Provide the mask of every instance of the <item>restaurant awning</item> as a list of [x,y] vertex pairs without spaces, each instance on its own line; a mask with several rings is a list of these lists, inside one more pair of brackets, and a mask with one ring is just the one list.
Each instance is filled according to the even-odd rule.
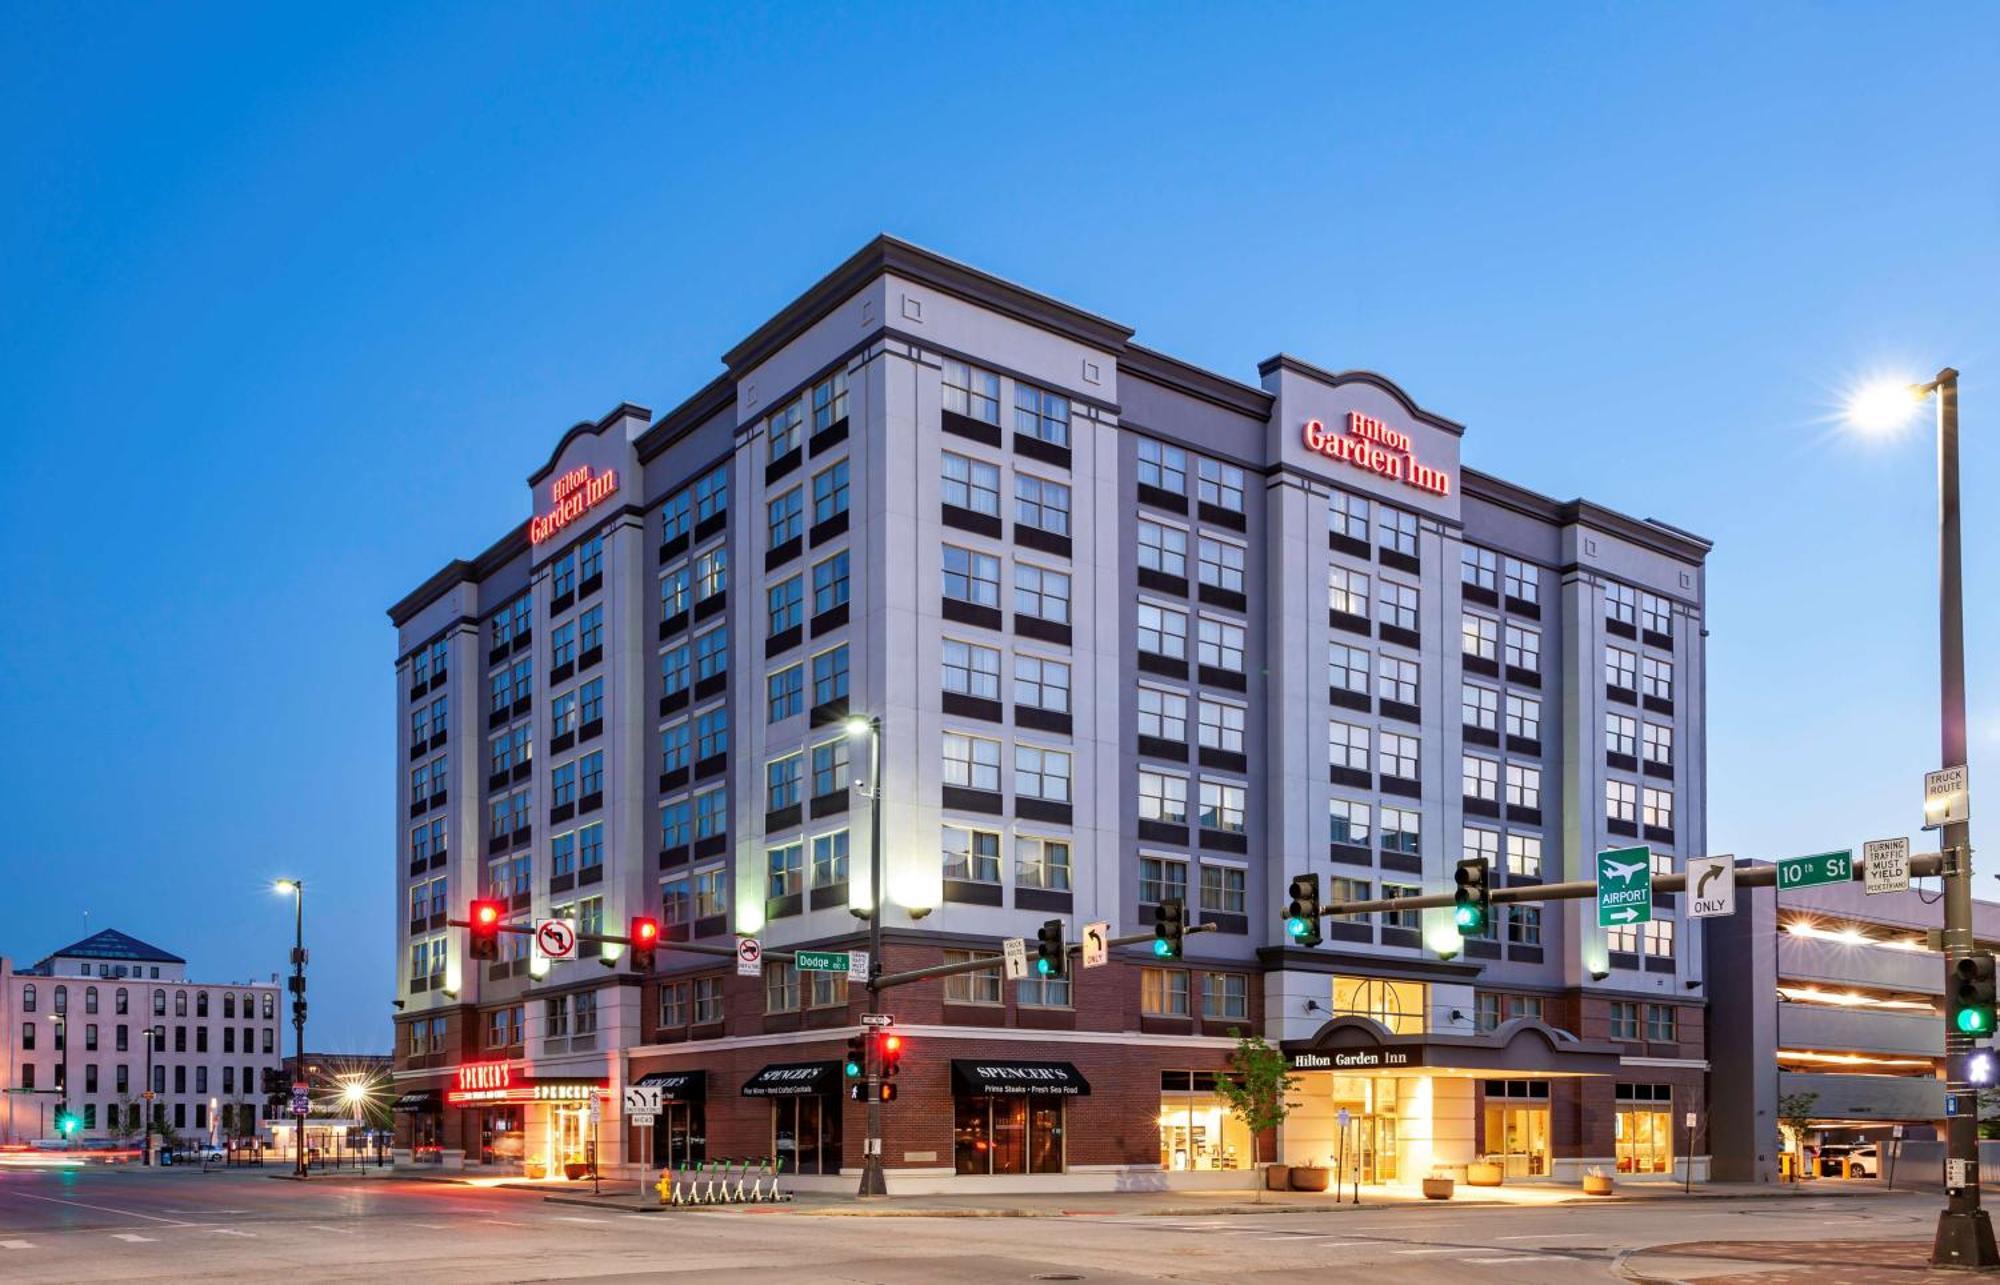
[[692,1102],[706,1100],[706,1072],[699,1069],[672,1071],[658,1071],[645,1074],[634,1082],[635,1087],[659,1087],[662,1091],[662,1100],[672,1102]]
[[406,1113],[430,1113],[440,1111],[442,1104],[442,1095],[437,1090],[413,1090],[401,1094],[392,1104],[392,1111]]
[[1033,1096],[1085,1096],[1090,1094],[1090,1085],[1070,1062],[975,1060],[952,1061],[954,1092],[961,1095]]
[[743,1096],[776,1097],[780,1096],[835,1095],[841,1090],[841,1068],[839,1063],[832,1061],[777,1064],[768,1065],[746,1081],[741,1091]]

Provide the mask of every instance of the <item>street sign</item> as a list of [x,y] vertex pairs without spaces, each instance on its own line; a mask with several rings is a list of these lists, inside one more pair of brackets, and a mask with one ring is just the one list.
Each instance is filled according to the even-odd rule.
[[1352,1121],[1352,1116],[1350,1110],[1346,1108],[1340,1108],[1336,1114],[1337,1126],[1342,1130],[1347,1129]]
[[1907,891],[1910,885],[1910,852],[1907,837],[1866,841],[1863,846],[1864,873],[1867,895]]
[[623,1093],[623,1109],[626,1114],[657,1113],[662,1109],[663,1086],[657,1085],[627,1085]]
[[1598,889],[1597,902],[1599,927],[1623,926],[1652,920],[1651,853],[1647,845],[1627,848],[1600,851],[1597,855],[1596,873]]
[[1696,1113],[1693,1111],[1687,1111],[1684,1117],[1684,1124],[1687,1129],[1692,1130],[1696,1127]]
[[291,1098],[291,1113],[302,1118],[310,1113],[310,1101],[308,1091],[304,1085],[294,1085]]
[[598,1099],[593,1097],[588,1105],[589,1118],[593,1125],[597,1124],[601,1118],[602,1107]]
[[795,954],[795,966],[800,971],[831,972],[845,973],[850,970],[850,957],[848,952],[799,950]]
[[1110,924],[1104,920],[1086,924],[1083,930],[1081,953],[1081,963],[1084,968],[1100,967],[1108,963],[1109,940],[1111,935]]
[[1948,1158],[1946,1162],[1946,1188],[1952,1191],[1962,1191],[1971,1185],[1972,1161],[1961,1158]]
[[656,1122],[657,1114],[650,1112],[637,1112],[627,1114],[631,1124],[642,1127],[652,1127]]
[[737,972],[738,976],[755,977],[761,976],[761,942],[755,937],[739,938],[736,948]]
[[1925,830],[1969,821],[1969,783],[1967,766],[1960,765],[1926,773],[1924,794]]
[[888,1027],[893,1026],[894,1020],[892,1015],[880,1013],[869,1013],[865,1012],[860,1015],[860,1024],[869,1027]]
[[870,954],[866,951],[851,951],[848,956],[847,976],[849,981],[867,983],[870,979]]
[[1782,890],[1851,881],[1853,855],[1851,849],[1833,852],[1781,859],[1776,862],[1777,874],[1777,889]]
[[1011,980],[1025,979],[1028,975],[1028,965],[1026,956],[1025,939],[1017,937],[1006,939],[1002,942],[1004,962],[1004,975]]
[[1735,865],[1733,855],[1688,858],[1686,872],[1691,918],[1719,917],[1733,914],[1735,910]]
[[533,941],[535,956],[547,960],[566,960],[575,956],[577,942],[576,927],[573,921],[565,919],[541,919],[536,922]]
[[1892,1138],[1899,1140],[1904,1137],[1904,1126],[1900,1124],[1892,1126]]

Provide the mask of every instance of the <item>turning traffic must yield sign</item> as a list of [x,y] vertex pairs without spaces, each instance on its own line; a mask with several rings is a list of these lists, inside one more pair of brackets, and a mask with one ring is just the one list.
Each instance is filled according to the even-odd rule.
[[1617,927],[1652,921],[1651,853],[1647,845],[1599,851],[1596,864],[1598,924],[1602,927]]

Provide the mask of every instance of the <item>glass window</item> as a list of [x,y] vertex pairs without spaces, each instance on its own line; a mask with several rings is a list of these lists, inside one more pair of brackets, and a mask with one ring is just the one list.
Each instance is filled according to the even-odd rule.
[[950,975],[945,978],[944,997],[946,1003],[997,1005],[1002,1004],[1001,973],[997,963],[999,957],[989,952],[947,949],[943,954],[943,963],[966,963],[981,959],[992,959],[996,961],[996,967]]
[[1536,810],[1541,807],[1541,772],[1539,768],[1510,762],[1506,769],[1506,801],[1509,808]]
[[942,643],[942,690],[987,700],[998,700],[1000,654],[997,649],[948,638]]
[[1142,518],[1137,525],[1138,565],[1141,569],[1154,571],[1184,579],[1186,575],[1187,534],[1185,530]]
[[1507,941],[1512,944],[1536,946],[1541,945],[1541,908],[1533,905],[1515,904],[1507,906]]
[[1380,811],[1381,849],[1385,852],[1396,852],[1408,855],[1419,855],[1421,850],[1420,834],[1422,814],[1412,810],[1384,805]]
[[1183,744],[1187,742],[1187,701],[1184,694],[1143,685],[1138,688],[1137,702],[1138,735]]
[[941,476],[940,493],[943,504],[995,517],[999,516],[999,469],[994,465],[951,452],[943,452],[941,458]]
[[812,886],[817,889],[845,884],[849,877],[849,831],[842,830],[816,836],[812,840]]
[[1499,626],[1497,621],[1468,612],[1462,614],[1462,651],[1464,655],[1491,661],[1497,660],[1499,652]]
[[1542,840],[1540,836],[1515,833],[1510,833],[1507,837],[1508,870],[1511,874],[1534,878],[1540,878],[1542,867]]
[[803,622],[803,576],[794,576],[770,587],[767,593],[768,610],[767,636],[775,636],[789,629],[799,628]]
[[1070,421],[1069,399],[1016,380],[1015,389],[1015,430],[1017,434],[1036,438],[1060,446],[1069,445]]
[[1331,1011],[1336,1016],[1353,1015],[1371,1019],[1396,1035],[1420,1035],[1424,1034],[1427,1003],[1427,987],[1424,983],[1337,975],[1331,978]]
[[1371,804],[1335,798],[1329,801],[1330,842],[1343,845],[1365,847],[1371,845]]
[[1144,770],[1138,772],[1139,819],[1185,826],[1187,819],[1187,782],[1185,777]]
[[1140,438],[1137,444],[1137,478],[1140,484],[1181,495],[1186,494],[1186,454],[1182,449],[1148,438]]
[[1415,514],[1392,508],[1386,505],[1379,505],[1379,530],[1381,547],[1410,557],[1417,557],[1417,536],[1418,524]]
[[1141,601],[1138,605],[1138,649],[1147,653],[1184,661],[1187,654],[1187,618],[1186,613]]
[[1464,726],[1497,732],[1499,693],[1469,682],[1462,685],[1462,719]]
[[1199,565],[1198,570],[1200,583],[1236,593],[1243,593],[1246,551],[1243,546],[1202,536],[1197,540]]
[[1143,968],[1141,972],[1142,990],[1142,1014],[1158,1016],[1183,1017],[1190,1015],[1187,971],[1177,969]]
[[1419,628],[1419,591],[1416,587],[1398,584],[1385,578],[1379,582],[1378,617],[1379,623],[1414,632]]
[[802,665],[795,664],[768,675],[767,681],[767,722],[774,722],[803,713],[804,707],[804,670]]
[[942,402],[944,409],[996,426],[999,422],[999,380],[997,374],[947,358],[943,363],[942,388]]
[[1631,823],[1636,821],[1637,789],[1632,783],[1608,779],[1605,783],[1605,799],[1607,819]]
[[1023,474],[1016,474],[1016,520],[1018,524],[1058,535],[1068,535],[1070,530],[1070,488],[1063,484]]
[[813,746],[811,752],[812,792],[815,799],[844,795],[849,787],[850,738],[844,736]]
[[1329,530],[1333,534],[1364,543],[1369,539],[1369,500],[1336,489],[1331,496],[1329,510]]
[[690,609],[693,601],[692,590],[692,570],[686,563],[666,571],[661,581],[661,606],[663,619],[674,617]]
[[1067,803],[1071,796],[1071,756],[1065,751],[1017,744],[1015,748],[1014,788],[1017,796]]
[[1201,810],[1200,823],[1202,829],[1237,834],[1243,833],[1245,824],[1246,791],[1244,786],[1203,780],[1200,787]]
[[663,545],[691,533],[692,496],[690,492],[682,491],[669,498],[662,508],[662,534],[661,541]]
[[943,593],[945,597],[984,606],[997,608],[999,603],[999,560],[994,556],[951,545],[944,545],[942,554]]
[[1244,672],[1245,631],[1241,625],[1204,616],[1198,622],[1198,664],[1237,673]]
[[1530,604],[1539,603],[1539,571],[1535,566],[1508,557],[1504,562],[1505,590],[1509,597]]
[[1369,678],[1373,667],[1371,654],[1368,649],[1337,642],[1329,644],[1329,687],[1366,696],[1369,689]]
[[848,417],[848,379],[846,369],[840,369],[813,386],[811,392],[813,432],[818,433]]
[[1646,826],[1663,830],[1671,830],[1673,826],[1673,796],[1671,791],[1647,786],[1642,792],[1642,822]]
[[1636,624],[1636,593],[1631,587],[1614,583],[1606,583],[1605,591],[1606,619],[1630,625]]
[[1643,752],[1645,761],[1669,767],[1673,760],[1673,729],[1669,726],[1646,722],[1643,728]]
[[1140,859],[1140,880],[1139,899],[1141,903],[1152,904],[1175,900],[1185,902],[1187,893],[1187,866],[1185,861],[1142,855]]
[[774,899],[801,895],[803,887],[803,845],[795,842],[767,849],[767,897]]
[[1068,574],[1021,563],[1015,567],[1015,612],[1059,623],[1068,623],[1070,616],[1071,582]]
[[1515,695],[1510,693],[1506,701],[1505,730],[1508,737],[1538,742],[1541,734],[1540,717],[1540,702],[1538,698]]
[[1382,730],[1379,737],[1377,751],[1378,771],[1383,775],[1408,780],[1419,780],[1419,742],[1417,737]]
[[1540,636],[1538,631],[1509,624],[1505,631],[1505,657],[1507,665],[1530,672],[1540,672]]
[[812,483],[813,495],[813,521],[818,525],[849,510],[849,460],[843,459],[815,475]]
[[1200,869],[1200,906],[1202,910],[1240,915],[1246,912],[1247,871],[1239,867],[1203,863]]
[[1067,892],[1071,886],[1070,844],[1064,841],[1022,836],[1016,839],[1017,866],[1015,883],[1017,887],[1028,887]]
[[813,702],[816,707],[847,699],[849,692],[849,648],[843,644],[812,657],[813,683]]
[[1672,614],[1669,600],[1647,593],[1642,593],[1640,597],[1641,623],[1643,628],[1656,634],[1672,634]]
[[[1159,1125],[1162,1169],[1170,1171],[1206,1171],[1250,1168],[1256,1159],[1249,1131],[1214,1091],[1215,1077],[1212,1072],[1162,1071]],[[1203,981],[1203,1015],[1221,1018],[1236,1016],[1230,1012],[1231,978],[1237,974],[1207,974]],[[1212,1001],[1218,1011],[1208,1012]]]
[[943,736],[944,785],[995,792],[1000,788],[999,774],[1000,742],[947,731]]
[[1243,754],[1246,713],[1245,707],[1233,704],[1204,698],[1199,701],[1199,743],[1202,747],[1238,754]]
[[1419,704],[1419,669],[1415,661],[1392,656],[1385,653],[1379,659],[1379,675],[1378,694],[1384,701],[1394,701],[1413,706]]
[[817,615],[847,602],[849,594],[849,554],[844,551],[813,566],[813,611]]
[[945,879],[986,883],[1000,883],[1000,836],[995,832],[968,829],[960,826],[944,825],[941,829],[941,850]]
[[1369,768],[1370,729],[1365,726],[1334,721],[1329,724],[1329,766],[1366,772]]
[[798,971],[793,963],[769,960],[764,967],[765,995],[765,1013],[782,1013],[798,1011],[800,1004]]
[[769,502],[767,507],[768,523],[768,548],[775,550],[788,542],[803,537],[803,488],[794,487]]
[[1070,709],[1070,666],[1064,662],[1030,655],[1017,654],[1015,664],[1014,699],[1017,705],[1037,708],[1057,713],[1068,713]]
[[769,458],[774,461],[789,455],[799,448],[801,430],[804,418],[804,402],[802,398],[794,401],[772,414],[768,421]]
[[1198,463],[1198,497],[1200,502],[1237,513],[1245,512],[1244,472],[1238,467],[1207,458],[1199,458]]
[[1465,797],[1493,802],[1497,801],[1499,764],[1491,760],[1469,754],[1463,756],[1463,793]]
[[1607,646],[1605,650],[1605,681],[1608,686],[1630,690],[1636,689],[1637,655],[1631,651],[1614,646]]
[[803,777],[803,755],[795,753],[767,763],[767,809],[772,811],[797,805],[800,801]]
[[1657,659],[1649,656],[1644,658],[1642,665],[1642,693],[1647,697],[1670,702],[1673,698],[1673,666],[1671,661]]
[[1334,564],[1329,570],[1329,610],[1366,619],[1369,609],[1369,577],[1364,573]]
[[1498,557],[1493,551],[1468,545],[1461,548],[1461,580],[1463,584],[1489,590],[1497,589],[1497,575]]
[[696,760],[706,760],[726,752],[729,747],[729,712],[727,706],[719,706],[699,714],[695,719],[696,749]]

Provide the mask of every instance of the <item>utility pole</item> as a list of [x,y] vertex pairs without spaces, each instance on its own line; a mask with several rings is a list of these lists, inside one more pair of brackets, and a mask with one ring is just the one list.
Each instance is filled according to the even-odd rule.
[[[850,733],[865,729],[869,733],[871,749],[870,786],[870,880],[868,1005],[871,1012],[880,1012],[883,969],[883,906],[885,894],[883,868],[883,719],[879,716],[850,721]],[[867,1113],[867,1131],[858,1197],[887,1196],[886,1179],[883,1164],[882,1092],[883,1070],[879,1028],[869,1027],[865,1036]]]
[[152,1067],[155,1028],[150,1023],[143,1028],[145,1047],[145,1075],[141,1096],[143,1126],[142,1155],[143,1164],[151,1165],[151,1141],[154,1097]]
[[295,942],[291,956],[293,972],[290,984],[295,1042],[295,1059],[292,1112],[294,1124],[296,1162],[295,1177],[303,1179],[308,1176],[305,1140],[306,1111],[298,1110],[297,1093],[307,1072],[304,1054],[304,1034],[307,1014],[305,969],[307,958],[302,935],[303,903],[303,881],[296,879],[279,880],[274,890],[293,894],[295,902]]

